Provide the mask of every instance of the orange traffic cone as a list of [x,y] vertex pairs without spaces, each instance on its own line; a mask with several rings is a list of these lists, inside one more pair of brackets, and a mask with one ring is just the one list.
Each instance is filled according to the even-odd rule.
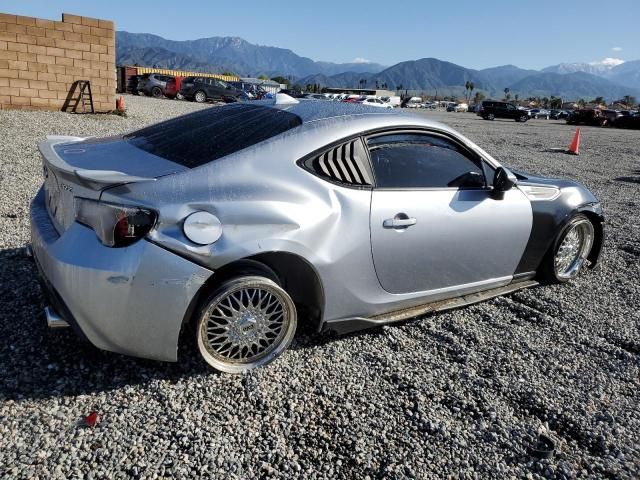
[[117,111],[119,112],[123,112],[124,110],[124,101],[122,96],[121,95],[117,101]]
[[580,129],[578,128],[577,127],[576,132],[570,145],[567,151],[567,153],[575,155],[579,155],[580,137]]

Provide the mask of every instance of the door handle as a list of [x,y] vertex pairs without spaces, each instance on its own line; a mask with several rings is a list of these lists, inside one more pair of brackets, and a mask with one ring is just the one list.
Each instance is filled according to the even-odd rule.
[[404,215],[399,219],[400,215],[395,215],[397,216],[391,219],[387,219],[383,221],[383,228],[393,228],[395,229],[400,228],[406,228],[416,224],[418,219],[408,217]]

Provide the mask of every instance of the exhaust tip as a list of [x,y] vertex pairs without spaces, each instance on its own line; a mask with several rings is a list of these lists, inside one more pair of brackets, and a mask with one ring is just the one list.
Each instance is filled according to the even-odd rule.
[[58,315],[52,307],[45,307],[44,311],[48,327],[53,329],[60,328],[65,328],[70,326],[68,322]]

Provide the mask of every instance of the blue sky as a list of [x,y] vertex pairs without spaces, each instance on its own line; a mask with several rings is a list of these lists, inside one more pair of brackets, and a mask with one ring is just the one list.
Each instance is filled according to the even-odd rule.
[[[317,60],[347,62],[359,59],[390,65],[407,60],[434,57],[472,68],[483,68],[506,64],[536,69],[563,62],[591,62],[610,57],[628,60],[640,60],[640,0],[553,0],[521,1],[517,0],[469,1],[341,1],[331,0],[308,2],[189,0],[0,0],[0,12],[26,15],[58,20],[63,12],[114,20],[118,30],[151,33],[178,40],[217,36],[239,36],[252,43],[288,48],[298,54]],[[628,26],[622,26],[619,19],[628,19]]]

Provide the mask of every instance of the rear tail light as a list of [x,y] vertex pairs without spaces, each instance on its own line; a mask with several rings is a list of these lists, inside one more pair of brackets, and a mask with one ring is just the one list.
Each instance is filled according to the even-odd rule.
[[93,229],[100,240],[105,246],[114,247],[124,247],[132,244],[145,236],[154,226],[158,215],[153,210],[132,206],[126,206],[102,202],[81,198],[75,198],[75,204],[76,210],[75,215],[76,221]]

